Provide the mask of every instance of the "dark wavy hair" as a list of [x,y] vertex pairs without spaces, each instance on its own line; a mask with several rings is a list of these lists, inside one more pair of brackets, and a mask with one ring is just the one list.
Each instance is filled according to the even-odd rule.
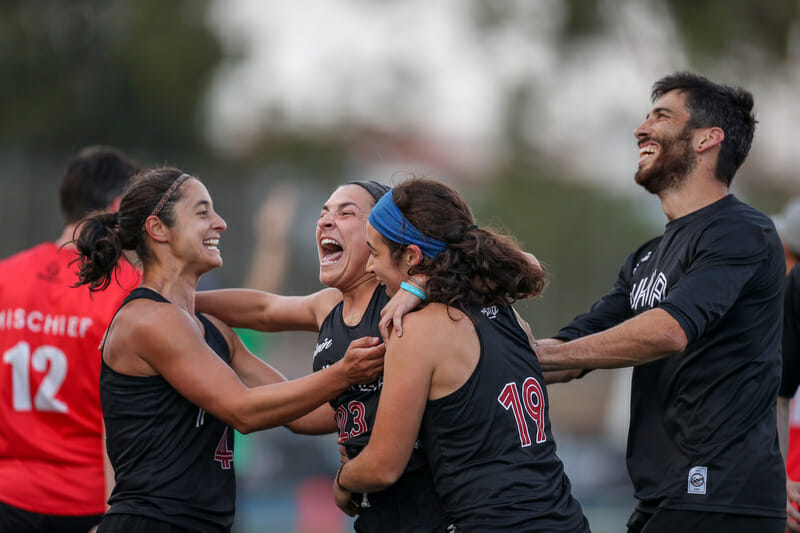
[[[499,234],[488,228],[480,228],[475,225],[470,208],[457,192],[445,184],[425,178],[414,177],[395,187],[391,192],[394,202],[409,222],[425,235],[447,243],[447,249],[433,258],[424,256],[421,262],[410,269],[409,274],[424,274],[430,276],[427,286],[428,301],[444,303],[470,315],[469,306],[508,305],[519,299],[534,297],[540,295],[546,283],[544,269],[530,262],[513,237]],[[406,247],[386,239],[394,262],[398,263]]]
[[[105,213],[89,217],[80,222],[76,228],[74,241],[78,252],[79,271],[76,286],[88,284],[91,291],[99,291],[105,289],[109,284],[124,250],[135,251],[137,257],[143,264],[150,258],[150,251],[145,241],[144,223],[172,184],[183,172],[176,168],[166,167],[146,170],[134,177],[132,184],[121,200],[119,213]],[[177,187],[157,215],[169,228],[175,224],[174,204],[182,198],[181,187]]]
[[757,121],[753,112],[754,101],[752,94],[743,88],[717,84],[700,75],[689,72],[677,72],[654,82],[650,98],[654,102],[670,91],[677,90],[686,94],[686,104],[690,114],[688,125],[693,128],[719,127],[724,131],[725,137],[722,143],[715,173],[716,178],[726,185],[730,184],[736,172],[748,155],[752,142]]

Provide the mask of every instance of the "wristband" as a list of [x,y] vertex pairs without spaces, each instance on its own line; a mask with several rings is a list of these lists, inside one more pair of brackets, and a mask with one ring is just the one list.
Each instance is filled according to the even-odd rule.
[[404,281],[400,283],[400,288],[416,296],[424,301],[426,298],[426,293],[420,289]]
[[412,284],[424,292],[426,287],[424,283],[423,283],[418,279],[412,276],[406,280],[408,283]]

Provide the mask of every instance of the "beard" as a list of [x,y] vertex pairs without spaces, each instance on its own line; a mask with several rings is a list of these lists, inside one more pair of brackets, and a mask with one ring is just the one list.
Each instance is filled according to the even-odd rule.
[[658,194],[666,190],[679,187],[688,179],[688,174],[696,167],[697,160],[691,145],[692,135],[692,130],[687,124],[675,137],[667,138],[652,138],[660,144],[660,152],[656,160],[652,162],[649,168],[639,168],[635,175],[635,181],[649,192],[653,194]]

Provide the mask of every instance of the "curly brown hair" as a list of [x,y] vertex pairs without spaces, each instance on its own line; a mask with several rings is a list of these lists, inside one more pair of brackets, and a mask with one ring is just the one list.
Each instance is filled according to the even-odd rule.
[[[423,256],[422,261],[409,270],[409,275],[422,274],[430,276],[427,286],[428,301],[447,304],[469,314],[469,306],[508,305],[519,299],[539,296],[546,285],[544,268],[530,261],[512,236],[500,234],[488,228],[480,228],[474,224],[471,209],[455,190],[444,184],[430,179],[414,177],[393,188],[392,197],[395,204],[410,223],[425,235],[447,243],[447,249],[434,257]],[[407,246],[386,240],[394,260],[397,264]]]

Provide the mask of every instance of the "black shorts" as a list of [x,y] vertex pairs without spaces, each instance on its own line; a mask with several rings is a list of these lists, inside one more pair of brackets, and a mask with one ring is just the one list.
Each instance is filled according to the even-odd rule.
[[652,513],[638,509],[633,512],[627,523],[628,533],[665,533],[690,532],[761,533],[785,533],[786,518],[778,518],[717,512],[690,511],[663,509],[657,509]]
[[354,525],[356,533],[385,533],[389,530],[393,533],[445,533],[449,524],[440,505],[434,490],[433,480],[429,469],[423,467],[410,472],[405,472],[395,484],[382,491],[365,495],[354,493],[353,498],[360,508],[358,517]]
[[103,515],[87,515],[71,516],[40,514],[23,510],[0,502],[0,533],[85,533],[101,521]]

